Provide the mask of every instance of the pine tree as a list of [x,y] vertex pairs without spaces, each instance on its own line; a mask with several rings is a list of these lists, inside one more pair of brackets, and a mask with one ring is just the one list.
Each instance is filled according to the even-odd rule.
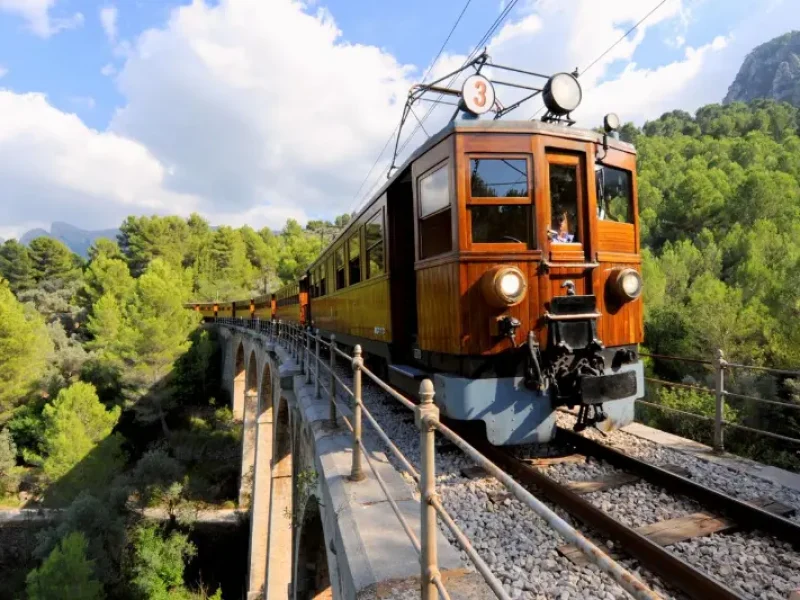
[[81,260],[66,245],[59,241],[48,237],[40,237],[30,241],[29,252],[33,265],[34,276],[37,283],[44,280],[52,282],[57,281],[67,283],[76,279],[80,276],[80,270]]
[[30,256],[26,247],[12,239],[5,242],[0,248],[0,278],[6,279],[9,283],[11,289],[16,295],[20,292],[31,288],[35,285],[33,267]]
[[34,600],[99,600],[105,597],[101,583],[94,578],[94,562],[88,559],[86,555],[87,543],[86,539],[81,532],[73,532],[66,536],[50,554],[41,566],[28,574],[26,582],[28,598]]
[[168,535],[164,534],[159,526],[145,525],[136,529],[133,534],[133,543],[134,553],[131,570],[131,582],[141,595],[149,600],[169,600],[188,596],[183,584],[183,578],[185,567],[185,561],[196,555],[196,548],[184,533],[174,532]]
[[18,302],[11,291],[7,282],[0,280],[0,422],[5,421],[4,414],[8,409],[21,403],[26,395],[43,375],[47,366],[47,358],[52,348],[43,319]]

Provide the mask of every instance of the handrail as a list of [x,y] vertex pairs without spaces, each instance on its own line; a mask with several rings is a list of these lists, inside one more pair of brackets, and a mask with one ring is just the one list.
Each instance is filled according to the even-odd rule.
[[[287,348],[297,361],[308,385],[314,380],[315,394],[320,397],[320,390],[326,391],[331,407],[331,420],[335,425],[338,406],[342,421],[352,433],[353,443],[351,481],[363,480],[360,458],[364,458],[420,559],[423,600],[450,599],[438,568],[436,522],[438,517],[450,531],[495,595],[502,600],[510,600],[510,596],[441,502],[435,488],[434,438],[437,430],[498,479],[522,502],[530,508],[569,542],[581,549],[591,561],[613,577],[619,584],[636,598],[651,600],[661,597],[622,567],[478,451],[440,422],[438,409],[433,402],[434,390],[432,382],[426,378],[421,385],[419,406],[404,396],[364,366],[360,346],[356,344],[352,357],[336,346],[333,336],[327,345],[331,349],[329,365],[320,358],[320,347],[326,344],[318,331],[306,330],[289,323],[278,323],[276,328],[273,322],[268,329],[269,338]],[[361,420],[363,415],[390,452],[417,483],[421,496],[421,539],[417,537],[402,514],[386,484],[362,443]],[[416,470],[362,402],[362,377],[363,373],[404,407],[415,412],[415,420],[420,430],[420,471]],[[352,390],[334,371],[336,355],[349,361],[353,369]],[[335,389],[337,383],[346,395],[353,399],[352,422],[344,413]],[[325,385],[320,376],[327,369],[329,376],[329,385]]]

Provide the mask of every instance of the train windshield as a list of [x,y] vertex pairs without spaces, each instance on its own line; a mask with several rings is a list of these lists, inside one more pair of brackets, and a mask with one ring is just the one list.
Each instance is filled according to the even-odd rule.
[[597,195],[597,205],[598,219],[623,223],[633,223],[633,217],[631,174],[629,171],[603,165],[595,165],[595,176]]

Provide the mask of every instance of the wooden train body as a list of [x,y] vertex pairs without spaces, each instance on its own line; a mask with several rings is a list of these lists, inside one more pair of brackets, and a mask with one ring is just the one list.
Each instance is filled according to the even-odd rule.
[[483,421],[493,444],[547,442],[553,433],[557,406],[580,406],[581,426],[618,427],[632,421],[634,400],[644,393],[643,370],[637,353],[643,334],[635,149],[629,145],[589,131],[543,122],[455,121],[420,147],[310,266],[303,277],[269,297],[195,306],[205,317],[226,316],[282,320],[310,325],[348,345],[361,344],[367,354],[382,359],[392,383],[410,391],[425,375],[435,379],[437,404],[452,418]]

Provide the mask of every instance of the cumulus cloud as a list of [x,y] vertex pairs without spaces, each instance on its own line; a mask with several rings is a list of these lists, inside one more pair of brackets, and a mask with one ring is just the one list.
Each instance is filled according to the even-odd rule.
[[2,65],[0,65],[0,78],[4,77],[8,72],[8,69],[6,68]]
[[116,43],[118,32],[117,27],[118,9],[113,6],[107,6],[100,9],[99,17],[104,32],[109,42],[113,44]]
[[106,63],[101,69],[101,74],[108,77],[112,76],[117,73],[115,66],[111,63]]
[[235,212],[261,205],[303,207],[308,213],[330,215],[347,207],[359,183],[398,120],[413,71],[379,48],[345,42],[331,15],[323,9],[309,15],[301,4],[287,1],[226,0],[213,7],[198,2],[174,11],[166,27],[142,33],[117,79],[128,104],[115,115],[110,129],[142,143],[171,170],[166,182],[171,190],[203,197],[205,212]]
[[196,205],[196,199],[189,195],[164,190],[165,168],[143,145],[110,132],[99,132],[89,128],[74,114],[66,114],[53,107],[41,93],[18,94],[0,89],[0,179],[3,183],[0,201],[0,222],[12,227],[43,215],[50,220],[60,220],[91,227],[100,227],[119,222],[129,213],[189,213]]
[[80,27],[84,21],[82,13],[76,12],[70,16],[55,17],[50,13],[58,0],[0,0],[0,10],[22,17],[27,23],[28,27],[34,34],[44,38],[49,37],[63,30]]

